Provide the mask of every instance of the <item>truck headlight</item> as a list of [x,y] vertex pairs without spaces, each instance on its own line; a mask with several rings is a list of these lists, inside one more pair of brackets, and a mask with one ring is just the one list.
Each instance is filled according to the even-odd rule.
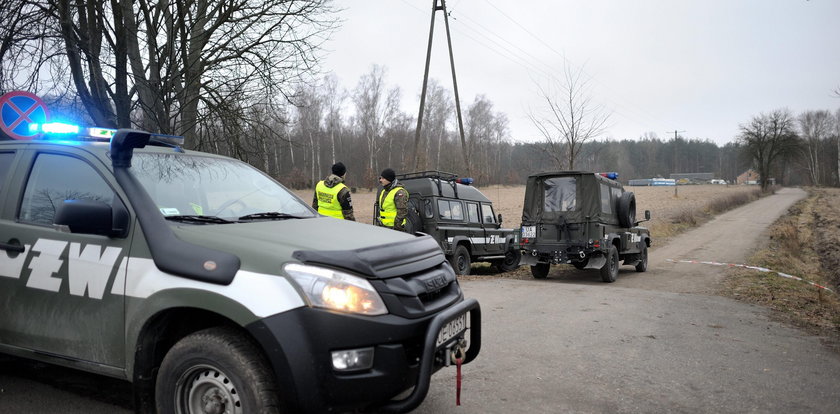
[[294,263],[284,265],[284,270],[301,288],[310,306],[324,308],[332,310],[370,315],[381,315],[387,313],[387,309],[378,293],[366,279],[332,269]]

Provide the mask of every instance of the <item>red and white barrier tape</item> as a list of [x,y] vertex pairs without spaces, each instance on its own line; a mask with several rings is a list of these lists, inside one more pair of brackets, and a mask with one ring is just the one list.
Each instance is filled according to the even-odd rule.
[[826,290],[830,292],[835,293],[832,289],[804,279],[796,276],[762,267],[739,264],[723,263],[711,261],[685,260],[666,259],[667,262],[683,263],[700,264],[704,264],[718,266],[736,267],[749,269],[767,273],[774,273],[782,277],[783,277],[800,281],[807,283],[820,289]]

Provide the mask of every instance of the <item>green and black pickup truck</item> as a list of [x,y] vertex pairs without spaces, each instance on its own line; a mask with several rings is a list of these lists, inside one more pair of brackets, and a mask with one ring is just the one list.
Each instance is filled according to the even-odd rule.
[[480,351],[480,308],[476,299],[465,299],[452,268],[434,239],[321,216],[275,180],[235,159],[182,149],[177,137],[160,136],[137,130],[82,129],[30,141],[0,141],[0,332],[0,352],[132,381],[138,412],[183,413],[242,413],[350,411],[405,412],[417,407],[427,395],[432,374],[457,360],[468,364]]

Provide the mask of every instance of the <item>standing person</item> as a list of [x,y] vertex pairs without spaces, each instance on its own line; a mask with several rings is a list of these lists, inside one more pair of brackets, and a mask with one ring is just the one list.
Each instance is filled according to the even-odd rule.
[[385,168],[379,177],[379,181],[383,188],[379,192],[375,206],[375,212],[377,215],[374,221],[375,225],[391,228],[400,231],[406,231],[405,225],[408,210],[407,207],[409,196],[408,192],[396,178],[394,170],[390,168]]
[[319,182],[316,186],[312,204],[313,208],[317,209],[320,214],[336,218],[355,221],[350,191],[344,183],[344,177],[346,173],[346,168],[343,163],[338,162],[331,166],[331,173],[326,179]]

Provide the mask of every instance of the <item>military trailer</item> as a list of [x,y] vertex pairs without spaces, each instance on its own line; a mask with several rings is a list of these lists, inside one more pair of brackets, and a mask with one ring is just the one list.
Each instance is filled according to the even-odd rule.
[[645,220],[636,221],[636,205],[634,193],[625,191],[615,173],[597,173],[574,171],[536,173],[528,178],[523,208],[520,244],[522,251],[522,264],[530,264],[533,277],[539,279],[546,278],[552,264],[570,264],[579,269],[598,269],[603,282],[614,282],[618,275],[620,260],[623,264],[634,266],[637,272],[646,272],[651,240],[648,229],[639,226],[640,222],[650,220],[650,211],[645,211]]
[[367,411],[404,413],[417,407],[427,395],[432,374],[446,366],[471,362],[480,351],[480,308],[476,299],[465,299],[452,268],[432,236],[408,234],[323,216],[276,181],[241,161],[180,148],[180,139],[133,130],[82,129],[52,126],[68,133],[44,136],[51,139],[0,142],[0,310],[0,352],[132,381],[138,412],[179,413],[275,413]]
[[471,185],[473,180],[466,178],[459,178],[456,174],[438,171],[423,171],[398,175],[397,177],[409,193],[409,211],[407,219],[407,229],[411,232],[422,232],[428,234],[438,242],[457,274],[469,275],[472,262],[489,262],[502,272],[512,271],[519,266],[518,230],[502,228],[502,215],[494,212],[492,202],[480,191]]

